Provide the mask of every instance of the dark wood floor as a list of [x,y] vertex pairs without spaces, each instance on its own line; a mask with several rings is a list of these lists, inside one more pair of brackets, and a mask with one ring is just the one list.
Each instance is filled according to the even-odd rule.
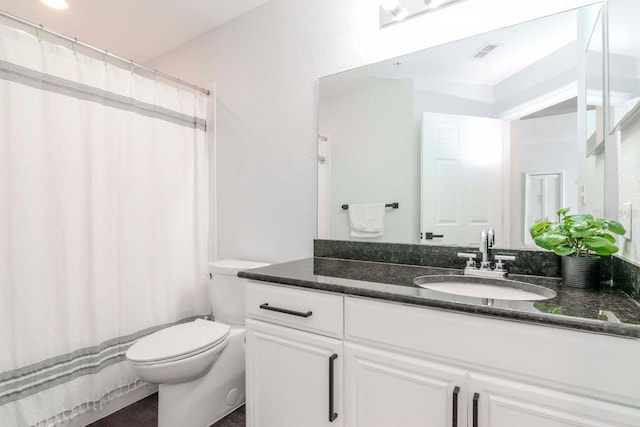
[[[89,425],[91,427],[156,427],[158,415],[158,400],[157,393],[151,395],[108,416]],[[245,407],[243,406],[216,423],[209,427],[245,427]],[[179,426],[182,427],[190,427],[188,426]]]

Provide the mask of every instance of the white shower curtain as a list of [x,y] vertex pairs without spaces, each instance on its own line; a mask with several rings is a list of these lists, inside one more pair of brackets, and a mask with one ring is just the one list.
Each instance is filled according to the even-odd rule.
[[161,326],[209,313],[206,267],[208,158],[204,127],[205,97],[168,86],[9,27],[0,26],[0,426],[58,425],[139,386],[123,354],[135,339]]

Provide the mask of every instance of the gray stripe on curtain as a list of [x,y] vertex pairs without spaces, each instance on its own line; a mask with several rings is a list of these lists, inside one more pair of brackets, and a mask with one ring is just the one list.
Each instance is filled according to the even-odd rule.
[[100,104],[106,106],[128,111],[141,115],[166,121],[179,125],[202,130],[206,130],[206,120],[180,113],[161,107],[139,101],[133,98],[127,97],[47,74],[0,60],[0,79],[23,84],[34,88],[56,93]]
[[96,346],[80,349],[68,354],[54,357],[25,367],[0,373],[0,405],[12,402],[67,382],[82,376],[96,373],[109,366],[126,360],[125,352],[134,342],[142,337],[172,325],[192,321],[203,316],[193,316],[179,321],[145,329],[136,333],[106,341]]

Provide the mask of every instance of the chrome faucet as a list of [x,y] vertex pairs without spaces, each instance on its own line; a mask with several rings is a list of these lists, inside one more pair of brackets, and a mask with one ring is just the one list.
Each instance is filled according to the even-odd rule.
[[490,249],[495,245],[495,232],[492,227],[487,230],[482,230],[480,238],[479,251],[482,255],[482,261],[478,267],[475,261],[476,254],[472,253],[458,253],[459,257],[467,258],[466,266],[463,274],[485,277],[503,278],[507,276],[508,272],[504,267],[504,261],[511,261],[515,260],[515,256],[511,255],[495,255],[496,267],[492,268],[489,255]]
[[480,269],[490,269],[489,252],[495,243],[495,232],[493,228],[489,228],[488,230],[482,230],[481,235],[479,247],[479,251],[482,255],[482,259]]

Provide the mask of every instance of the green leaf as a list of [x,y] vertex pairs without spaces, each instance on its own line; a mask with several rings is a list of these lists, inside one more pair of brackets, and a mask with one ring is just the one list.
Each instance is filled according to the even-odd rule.
[[598,228],[602,228],[605,226],[606,222],[604,219],[595,219],[591,218],[593,219],[588,219],[587,222],[590,226]]
[[614,245],[607,239],[602,237],[591,237],[583,240],[584,245],[594,252],[599,255],[610,255],[617,252],[618,248]]
[[562,314],[562,309],[561,305],[554,303],[538,302],[534,303],[534,308],[541,312],[546,313],[558,314]]
[[555,251],[555,248],[560,245],[565,244],[568,240],[566,235],[550,233],[546,233],[534,239],[535,243],[542,248]]
[[571,236],[575,238],[585,238],[593,236],[599,233],[598,232],[598,231],[594,229],[581,229],[571,228],[573,229],[569,230]]
[[598,220],[594,220],[593,216],[589,214],[577,214],[575,215],[567,216],[566,219],[570,220],[575,223],[579,222],[583,222],[587,223],[590,221],[596,221]]
[[567,256],[572,254],[575,253],[575,249],[573,247],[565,245],[560,245],[553,248],[553,251],[558,255],[563,256]]
[[550,226],[552,223],[548,221],[542,221],[535,224],[530,227],[530,233],[532,237],[534,239],[543,233],[549,231]]
[[623,235],[627,232],[626,231],[623,225],[616,221],[612,220],[607,220],[608,229],[612,232],[619,235]]
[[590,237],[583,239],[583,243],[590,248],[592,248],[605,247],[611,245],[611,242],[607,239],[603,237],[595,236],[591,237]]
[[594,248],[593,250],[597,255],[606,256],[612,255],[618,251],[617,247],[613,245],[609,245],[611,246],[605,247]]
[[553,251],[557,254],[564,256],[573,254],[584,255],[596,253],[602,255],[609,255],[618,251],[615,237],[608,233],[619,234],[625,234],[624,228],[620,223],[599,218],[595,218],[590,214],[567,215],[571,208],[558,209],[559,222],[541,221],[531,226],[529,231],[536,244],[541,248]]

